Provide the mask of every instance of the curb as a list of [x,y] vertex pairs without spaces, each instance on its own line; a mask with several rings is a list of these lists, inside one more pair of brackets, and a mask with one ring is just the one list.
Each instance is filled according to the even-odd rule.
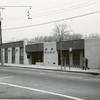
[[[21,68],[34,69],[45,70],[52,71],[65,72],[80,73],[85,74],[98,75],[100,75],[100,73],[98,72],[86,72],[78,71],[66,70],[55,69],[51,69],[41,68],[27,67],[22,66],[18,67],[20,66],[13,66],[14,69],[14,67],[17,68]],[[10,66],[4,65],[1,67],[12,67]],[[1,66],[1,65],[0,64],[0,66]]]

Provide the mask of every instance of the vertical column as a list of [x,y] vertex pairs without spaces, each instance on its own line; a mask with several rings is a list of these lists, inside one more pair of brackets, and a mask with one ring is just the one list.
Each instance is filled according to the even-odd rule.
[[4,64],[5,62],[5,50],[6,49],[2,48],[2,52],[3,60],[2,58]]
[[19,64],[19,47],[16,47],[15,50],[15,63],[18,64]]
[[73,56],[72,52],[69,52],[69,66],[72,67],[73,63]]
[[30,58],[28,60],[28,64],[32,64],[32,53],[28,54],[30,55]]
[[27,58],[27,54],[26,49],[27,41],[24,41],[24,51],[23,49],[24,54],[24,58],[23,61],[24,59],[24,64],[30,64],[31,62],[30,63],[30,58]]
[[12,48],[8,48],[8,63],[11,64],[12,60]]
[[69,48],[69,71],[71,66],[72,68],[73,62],[73,57],[72,48]]
[[1,24],[1,20],[0,22],[0,46],[2,46],[2,33]]

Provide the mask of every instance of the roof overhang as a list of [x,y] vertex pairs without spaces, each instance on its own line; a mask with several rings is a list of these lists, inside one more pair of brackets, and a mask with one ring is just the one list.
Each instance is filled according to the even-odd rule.
[[38,52],[43,51],[43,43],[37,43],[39,44],[34,44],[26,45],[26,52]]
[[57,42],[57,50],[69,50],[71,47],[73,50],[80,49],[84,49],[84,39],[80,39],[78,40],[73,40],[65,41]]

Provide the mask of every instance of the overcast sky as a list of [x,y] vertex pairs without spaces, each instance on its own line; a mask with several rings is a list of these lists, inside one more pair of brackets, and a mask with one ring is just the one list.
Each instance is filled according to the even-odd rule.
[[27,11],[30,9],[27,7],[6,7],[4,11],[3,9],[3,12],[0,10],[1,13],[3,18],[2,23],[3,32],[2,30],[3,38],[3,42],[8,41],[12,41],[19,40],[25,38],[33,38],[36,36],[52,35],[53,34],[52,30],[56,24],[60,24],[65,23],[69,26],[72,31],[76,33],[87,34],[96,33],[100,33],[100,13],[95,14],[82,17],[69,20],[65,20],[60,22],[54,22],[52,23],[39,26],[32,27],[28,27],[17,29],[13,29],[16,27],[21,27],[35,25],[43,23],[57,20],[64,19],[83,14],[90,13],[96,11],[100,11],[100,0],[0,0],[0,6],[32,6],[32,9],[30,10],[30,14],[32,18],[33,19],[28,19],[27,16]]

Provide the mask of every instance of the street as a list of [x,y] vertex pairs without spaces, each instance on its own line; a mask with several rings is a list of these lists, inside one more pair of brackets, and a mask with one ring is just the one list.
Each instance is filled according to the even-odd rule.
[[8,67],[0,67],[0,99],[51,99],[56,100],[57,99],[64,100],[100,100],[100,75],[95,75],[78,73],[66,72],[55,71],[45,70],[26,68]]

